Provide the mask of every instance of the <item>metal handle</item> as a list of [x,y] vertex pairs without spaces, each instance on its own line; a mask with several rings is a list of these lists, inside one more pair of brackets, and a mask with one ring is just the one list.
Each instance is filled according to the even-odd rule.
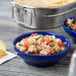
[[[27,13],[31,15],[30,18],[30,24],[29,24],[31,27],[32,21],[33,14],[31,10],[31,9],[24,8],[24,11],[29,12]],[[25,12],[24,13],[25,15]]]
[[51,17],[60,16],[70,12],[74,10],[76,10],[76,8],[73,8],[73,9],[65,12],[54,15],[45,15],[42,17]]
[[15,20],[14,13],[14,4],[12,7],[12,16],[13,20]]
[[[23,19],[24,17],[26,18],[25,15],[26,12],[31,15],[30,18],[29,24],[25,23],[24,20],[23,20],[23,22],[19,20],[18,20],[18,18],[15,17],[15,13],[17,14],[17,12],[15,12],[15,8],[16,8],[14,5],[12,6],[12,17],[14,21],[20,24],[22,24],[22,25],[31,26],[32,23],[32,13],[31,10],[25,8],[23,8],[23,13],[24,13]],[[25,11],[27,11],[25,12]]]

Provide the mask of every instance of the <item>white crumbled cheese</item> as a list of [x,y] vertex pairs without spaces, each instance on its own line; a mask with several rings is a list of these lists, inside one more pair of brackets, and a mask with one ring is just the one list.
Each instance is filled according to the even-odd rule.
[[53,35],[52,38],[54,41],[56,39],[55,35]]
[[38,36],[35,36],[32,38],[36,39],[40,37],[39,34]]
[[32,39],[32,43],[36,43],[36,40],[34,39]]
[[43,50],[39,52],[41,53],[39,54],[47,55],[48,53],[49,52]]
[[27,49],[23,47],[20,47],[21,52],[22,51]]
[[57,42],[62,43],[62,40],[61,40],[57,38],[56,41]]
[[50,49],[50,46],[48,45],[45,46],[47,47],[45,48]]
[[41,51],[40,50],[40,54],[47,55],[49,53],[49,49],[45,49]]
[[30,47],[29,45],[28,52],[33,52],[33,51],[35,47],[35,45],[31,45]]
[[44,43],[45,44],[47,44],[46,40]]
[[62,48],[58,46],[55,46],[56,51],[57,50],[60,50]]
[[59,40],[57,37],[56,42],[60,42],[60,38]]
[[61,47],[61,50],[65,50],[65,47]]
[[32,41],[32,38],[30,38],[26,39],[30,42]]
[[70,25],[72,24],[73,19],[68,19],[67,23]]
[[36,41],[38,42],[36,43],[41,44],[42,40],[42,38],[41,38]]
[[18,45],[20,45],[19,41],[16,45],[16,46],[19,50],[21,46]]
[[30,44],[35,43],[36,43],[36,40],[32,38],[29,38],[28,40]]
[[22,44],[25,44],[24,40],[22,40],[21,39],[20,44],[24,45]]

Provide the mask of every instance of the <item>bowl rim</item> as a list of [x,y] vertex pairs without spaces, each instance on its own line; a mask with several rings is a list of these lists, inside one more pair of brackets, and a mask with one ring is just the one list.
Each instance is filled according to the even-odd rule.
[[[71,45],[69,40],[65,37],[62,35],[55,33],[42,31],[37,31],[35,32],[31,32],[22,34],[17,37],[13,40],[13,44],[15,51],[22,54],[23,55],[34,57],[49,57],[52,56],[50,57],[61,55],[65,53],[66,53],[66,50],[68,52],[70,48]],[[18,38],[20,38],[25,35],[30,35],[35,33],[42,33],[40,34],[45,33],[46,33],[50,35],[55,35],[61,37],[59,36],[63,37],[68,44],[67,43],[67,48],[63,51],[53,55],[47,55],[43,56],[41,55],[35,55],[29,54],[22,52],[16,48],[15,43],[16,45],[15,41],[16,42]]]
[[73,17],[69,17],[65,19],[64,20],[62,23],[63,27],[64,27],[70,31],[71,32],[76,34],[76,32],[70,29],[64,24],[67,19],[70,19],[76,17],[76,16],[71,16]]

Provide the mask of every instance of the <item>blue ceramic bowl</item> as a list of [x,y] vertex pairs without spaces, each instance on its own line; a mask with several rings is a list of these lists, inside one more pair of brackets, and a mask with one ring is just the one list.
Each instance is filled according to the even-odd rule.
[[72,16],[74,17],[70,17],[64,20],[62,24],[63,27],[66,32],[71,36],[74,43],[76,44],[76,32],[74,31],[73,31],[66,26],[65,23],[67,19],[71,19],[75,17],[76,17],[76,16]]
[[[14,48],[15,50],[22,59],[23,57],[24,62],[25,62],[30,65],[32,66],[41,67],[46,67],[51,66],[59,62],[59,60],[65,56],[69,50],[70,48],[70,43],[68,39],[67,39],[63,36],[55,33],[45,32],[29,32],[31,33],[26,33],[17,37],[13,42]],[[40,56],[28,54],[24,53],[17,49],[15,45],[16,45],[16,43],[20,41],[20,40],[29,36],[32,34],[33,34],[36,33],[44,35],[54,35],[58,38],[62,39],[63,42],[66,42],[66,49],[62,52],[52,55],[44,56]]]

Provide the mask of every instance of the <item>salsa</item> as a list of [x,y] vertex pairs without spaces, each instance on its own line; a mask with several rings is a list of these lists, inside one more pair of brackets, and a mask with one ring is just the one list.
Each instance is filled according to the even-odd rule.
[[25,38],[24,37],[21,41],[16,43],[16,48],[25,53],[35,55],[51,55],[64,51],[66,48],[66,43],[65,42],[61,42],[63,41],[59,38],[57,38],[53,35],[43,35],[35,33],[36,34],[31,34],[29,37]]
[[74,31],[76,31],[76,16],[75,18],[69,19],[66,20],[65,25],[70,29]]

